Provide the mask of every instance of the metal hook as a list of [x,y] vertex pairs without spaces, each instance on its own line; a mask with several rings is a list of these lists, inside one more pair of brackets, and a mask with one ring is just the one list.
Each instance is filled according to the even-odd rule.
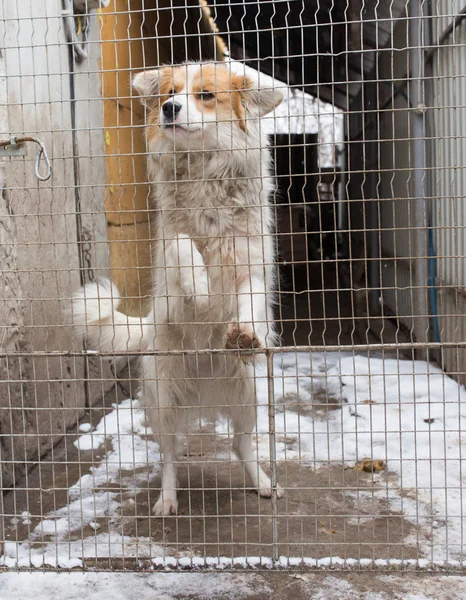
[[[45,147],[39,138],[28,136],[19,137],[11,136],[8,140],[0,140],[0,156],[24,156],[26,153],[25,144],[28,142],[34,142],[38,147],[36,154],[35,167],[35,174],[38,180],[42,181],[46,181],[51,177],[52,169],[50,161]],[[45,176],[40,175],[40,162],[43,155],[46,164],[47,172]]]
[[[47,152],[44,146],[41,141],[35,138],[34,141],[39,147],[36,152],[35,171],[36,177],[41,181],[47,181],[51,177],[52,171],[51,165],[48,156]],[[43,155],[47,170],[45,177],[41,175],[39,170],[40,166],[41,156]]]

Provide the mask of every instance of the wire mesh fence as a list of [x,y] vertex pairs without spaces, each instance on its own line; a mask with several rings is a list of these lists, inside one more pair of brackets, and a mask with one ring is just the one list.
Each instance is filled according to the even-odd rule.
[[[464,570],[464,433],[465,423],[464,248],[465,214],[463,188],[465,21],[466,3],[454,0],[250,2],[119,0],[1,2],[0,107],[0,247],[2,271],[0,359],[1,567],[30,569],[279,568]],[[43,159],[50,160],[52,176],[46,181]],[[27,140],[39,141],[39,152]]]

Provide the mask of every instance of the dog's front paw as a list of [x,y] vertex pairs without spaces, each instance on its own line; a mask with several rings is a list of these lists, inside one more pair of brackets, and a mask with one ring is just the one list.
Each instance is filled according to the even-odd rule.
[[[243,350],[261,348],[263,344],[261,342],[254,331],[253,325],[248,323],[230,323],[227,332],[225,345],[227,349],[239,349]],[[252,354],[245,352],[241,352],[240,357],[243,362],[250,362]]]
[[157,516],[161,516],[176,515],[178,507],[178,503],[175,495],[167,493],[162,492],[159,497],[153,508],[153,513]]

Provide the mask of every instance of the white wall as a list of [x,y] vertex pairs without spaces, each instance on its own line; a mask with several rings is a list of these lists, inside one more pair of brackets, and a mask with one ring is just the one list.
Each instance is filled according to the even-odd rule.
[[[2,283],[0,294],[0,352],[22,351],[27,354],[22,358],[0,358],[0,409],[0,425],[3,434],[0,459],[7,462],[3,466],[3,485],[10,485],[23,471],[27,461],[46,451],[83,412],[85,406],[84,361],[69,357],[54,357],[49,353],[83,348],[73,340],[71,328],[63,326],[63,310],[80,282],[77,240],[76,209],[68,53],[61,16],[61,3],[57,0],[37,0],[31,2],[1,1],[0,41],[0,140],[13,135],[31,135],[41,138],[52,162],[53,175],[48,182],[38,182],[34,173],[35,146],[29,145],[27,158],[0,158],[0,228]],[[98,65],[100,46],[95,44],[89,61],[77,67],[76,85],[79,101],[76,105],[79,151],[85,158],[79,162],[79,176],[85,186],[81,191],[82,208],[92,264],[106,267],[106,252],[94,253],[95,240],[105,240],[105,220],[103,212],[105,173]],[[99,33],[94,23],[93,38]]]
[[[466,297],[465,293],[466,277],[466,22],[462,21],[436,52],[433,59],[434,93],[433,99],[437,141],[435,146],[436,167],[431,174],[435,236],[435,247],[437,255],[437,277],[441,340],[445,342],[462,342],[466,340]],[[466,6],[466,2],[444,2],[433,3],[439,14],[448,16],[438,20],[439,25],[435,29],[435,37],[441,37],[445,29],[459,11]],[[449,349],[443,351],[443,361],[448,371],[461,372],[459,376],[463,381],[466,367],[466,354],[463,350]]]

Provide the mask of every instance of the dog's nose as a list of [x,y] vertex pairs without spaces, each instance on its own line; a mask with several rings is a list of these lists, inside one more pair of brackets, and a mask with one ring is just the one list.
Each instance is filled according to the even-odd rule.
[[173,121],[182,108],[181,104],[175,101],[170,100],[164,103],[162,109],[164,117],[168,120]]

